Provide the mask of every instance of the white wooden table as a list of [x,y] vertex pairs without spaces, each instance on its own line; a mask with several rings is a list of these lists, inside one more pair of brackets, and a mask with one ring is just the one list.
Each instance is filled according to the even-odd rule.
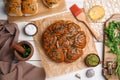
[[[102,75],[102,66],[100,63],[97,67],[93,67],[81,70],[71,73],[59,76],[60,77],[48,78],[45,80],[80,80],[80,79],[76,78],[75,75],[77,73],[79,73],[81,75],[81,80],[100,80],[105,80],[103,76]],[[34,41],[32,37],[27,37],[29,36],[24,35],[23,30],[24,27],[27,22],[19,22],[21,23],[17,23],[19,27],[20,32],[19,41],[23,41],[24,40],[28,41],[33,44],[35,50],[34,54],[31,59],[27,61],[27,62],[39,67],[41,66],[41,63],[37,49],[35,46]],[[67,8],[69,11],[70,6],[74,4],[74,3],[78,5],[78,6],[82,8],[83,6],[83,1],[85,0],[66,0]],[[7,15],[5,13],[4,5],[2,0],[0,0],[0,19],[4,19],[5,20],[7,19]],[[103,58],[102,56],[104,54],[102,53],[103,49],[103,43],[99,42],[97,42],[95,41],[96,46],[98,53],[99,57],[100,55],[101,62]],[[94,69],[95,71],[95,76],[91,78],[87,78],[86,75],[86,70],[88,69]],[[45,18],[43,17],[39,19]],[[50,16],[52,16],[51,14]],[[47,17],[46,15],[45,17]]]

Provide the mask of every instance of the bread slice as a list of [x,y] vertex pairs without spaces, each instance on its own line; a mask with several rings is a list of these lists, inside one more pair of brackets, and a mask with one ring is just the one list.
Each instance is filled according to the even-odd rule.
[[21,10],[21,3],[13,2],[9,2],[7,5],[7,12],[9,16],[22,16],[23,14]]
[[49,8],[54,8],[58,6],[59,6],[59,4],[60,0],[42,0],[44,5]]
[[25,17],[26,16],[30,16],[36,14],[38,11],[38,2],[37,4],[36,0],[25,0],[27,1],[23,1],[22,4],[22,11]]

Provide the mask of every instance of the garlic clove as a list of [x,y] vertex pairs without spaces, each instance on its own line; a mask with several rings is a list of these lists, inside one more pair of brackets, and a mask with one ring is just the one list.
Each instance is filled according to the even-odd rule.
[[89,78],[93,77],[95,75],[95,71],[92,69],[88,69],[86,73],[86,76]]
[[81,77],[79,73],[76,73],[75,76],[76,77],[81,80]]

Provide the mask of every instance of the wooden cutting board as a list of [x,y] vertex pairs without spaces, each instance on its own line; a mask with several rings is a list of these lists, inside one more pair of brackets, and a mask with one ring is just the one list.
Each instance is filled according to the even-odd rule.
[[[107,74],[107,70],[108,66],[107,68],[107,62],[112,61],[116,61],[116,55],[112,53],[110,53],[106,52],[110,50],[109,49],[108,47],[104,45],[104,52],[103,57],[104,55],[103,69],[104,67],[103,71],[103,75],[104,75],[106,79],[113,80],[119,80],[117,75],[113,75],[110,77],[111,76]],[[115,21],[116,22],[120,21],[120,14],[115,14],[108,20],[107,21],[105,24],[105,27],[108,27],[110,22]],[[104,34],[104,42],[105,44],[105,39],[108,37]]]
[[[16,22],[29,21],[32,19],[36,19],[37,18],[46,16],[51,15],[53,14],[62,12],[68,10],[66,8],[66,4],[65,0],[61,0],[59,4],[60,5],[55,8],[48,8],[43,4],[42,0],[37,0],[38,6],[38,13],[34,15],[30,16],[8,16],[8,21],[11,22]],[[6,5],[8,1],[6,0],[4,0],[4,1]]]
[[[77,21],[74,17],[70,12],[65,12],[65,13],[57,15],[50,17],[40,20],[34,22],[32,22],[38,26],[38,31],[37,35],[34,36],[34,38],[36,45],[37,48],[39,53],[42,65],[44,67],[46,74],[47,77],[53,77],[65,74],[79,70],[83,69],[87,67],[84,62],[84,58],[89,54],[91,53],[95,53],[97,54],[96,48],[95,45],[93,38],[91,34],[87,28],[83,23]],[[57,21],[60,20],[64,20],[69,21],[67,20],[72,21],[74,22],[80,26],[81,30],[85,32],[87,40],[87,43],[84,49],[83,48],[83,53],[84,53],[80,58],[75,61],[71,63],[66,63],[64,62],[60,63],[56,63],[48,58],[45,54],[44,50],[43,49],[40,40],[41,42],[41,37],[43,33],[50,24],[51,26],[51,24],[56,22]]]

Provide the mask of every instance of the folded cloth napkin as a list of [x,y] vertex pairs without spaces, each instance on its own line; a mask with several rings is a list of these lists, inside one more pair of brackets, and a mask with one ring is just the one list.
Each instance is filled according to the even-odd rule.
[[0,61],[12,61],[13,59],[13,48],[12,50],[11,45],[13,42],[17,42],[18,40],[19,31],[17,25],[18,24],[12,23],[8,23],[8,21],[4,20],[0,20]]
[[10,62],[6,62],[0,61],[0,80],[45,80],[45,72],[43,68],[42,67],[40,68],[34,66],[30,64],[23,61],[15,64],[16,63],[12,63],[12,65]]
[[14,61],[14,55],[13,50],[11,46],[13,43],[18,41],[19,34],[19,30],[18,29],[17,24],[13,23],[9,23],[8,21],[4,20],[0,20],[0,80],[45,80],[45,72],[43,68],[36,67],[30,64],[23,61],[24,62],[13,63]]

